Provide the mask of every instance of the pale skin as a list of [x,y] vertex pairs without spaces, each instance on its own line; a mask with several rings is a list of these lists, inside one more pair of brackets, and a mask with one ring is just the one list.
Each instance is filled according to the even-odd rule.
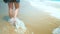
[[[19,3],[13,2],[9,3],[8,2],[9,12],[9,17],[12,18],[16,18],[19,10]],[[15,10],[13,12],[13,8],[15,7]],[[14,6],[13,7],[13,5],[14,5]]]

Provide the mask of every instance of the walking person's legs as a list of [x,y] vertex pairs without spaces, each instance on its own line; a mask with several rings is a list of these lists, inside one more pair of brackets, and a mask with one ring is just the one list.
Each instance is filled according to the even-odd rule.
[[9,15],[10,19],[9,20],[10,24],[12,24],[12,26],[14,22],[13,21],[13,10],[14,6],[13,8],[13,2],[9,2],[8,5],[9,11]]
[[18,14],[19,8],[19,3],[16,2],[14,3],[15,7],[14,16],[12,17],[16,18]]
[[15,10],[13,16],[14,19],[14,23],[15,25],[17,21],[16,20],[18,14],[19,8],[19,3],[15,2],[14,2]]
[[[9,3],[8,2],[9,12],[9,17],[12,18],[16,18],[19,10],[19,3],[14,2],[14,3]],[[15,11],[13,11],[13,7],[14,9],[13,5],[14,4],[15,8]]]
[[12,3],[8,3],[9,13],[9,17],[12,18],[13,16],[13,3],[11,2]]
[[[10,2],[8,3],[9,11],[9,15],[10,19],[9,22],[11,22],[13,24],[17,23],[16,22],[16,18],[18,14],[19,8],[19,2]],[[13,12],[13,9],[15,6],[15,10]],[[14,6],[13,7],[13,5],[14,5]]]

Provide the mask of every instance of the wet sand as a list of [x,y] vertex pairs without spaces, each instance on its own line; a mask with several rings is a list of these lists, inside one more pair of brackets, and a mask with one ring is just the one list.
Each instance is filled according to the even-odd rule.
[[[29,3],[25,4],[22,2],[24,4],[21,4],[21,5],[18,17],[19,17],[19,19],[23,20],[25,24],[28,29],[29,33],[31,34],[31,32],[34,32],[34,34],[52,34],[52,30],[60,25],[60,19],[58,19],[49,15],[49,13],[45,12],[42,10],[38,10],[30,5]],[[6,4],[2,2],[2,6],[0,8],[0,34],[19,34],[14,31],[14,27],[13,27],[9,24],[8,19],[9,18],[8,16],[8,12],[7,8],[8,10],[7,4]],[[5,6],[7,7],[4,7]]]

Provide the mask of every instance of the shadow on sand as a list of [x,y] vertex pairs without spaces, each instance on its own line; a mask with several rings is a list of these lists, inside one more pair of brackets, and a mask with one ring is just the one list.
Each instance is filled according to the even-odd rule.
[[4,15],[3,20],[8,21],[9,17],[10,16],[5,16]]

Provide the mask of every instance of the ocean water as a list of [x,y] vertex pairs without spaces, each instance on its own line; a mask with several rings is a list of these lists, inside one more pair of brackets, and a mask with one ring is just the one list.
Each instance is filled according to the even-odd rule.
[[[45,2],[41,1],[43,2],[38,2],[40,0],[37,0],[37,2],[35,0],[35,2],[31,0],[27,1],[28,0],[24,1],[26,0],[21,0],[20,5],[20,10],[18,15],[19,19],[21,19],[23,21],[27,28],[27,33],[32,34],[52,34],[52,32],[56,27],[60,26],[60,8],[57,7],[60,7],[60,3],[59,2],[51,1],[48,2],[44,1]],[[16,34],[18,33],[14,31],[15,28],[11,25],[10,24],[8,21],[9,18],[8,13],[8,5],[6,3],[2,2],[0,2],[0,34]],[[0,0],[0,1],[1,1],[2,0]]]

